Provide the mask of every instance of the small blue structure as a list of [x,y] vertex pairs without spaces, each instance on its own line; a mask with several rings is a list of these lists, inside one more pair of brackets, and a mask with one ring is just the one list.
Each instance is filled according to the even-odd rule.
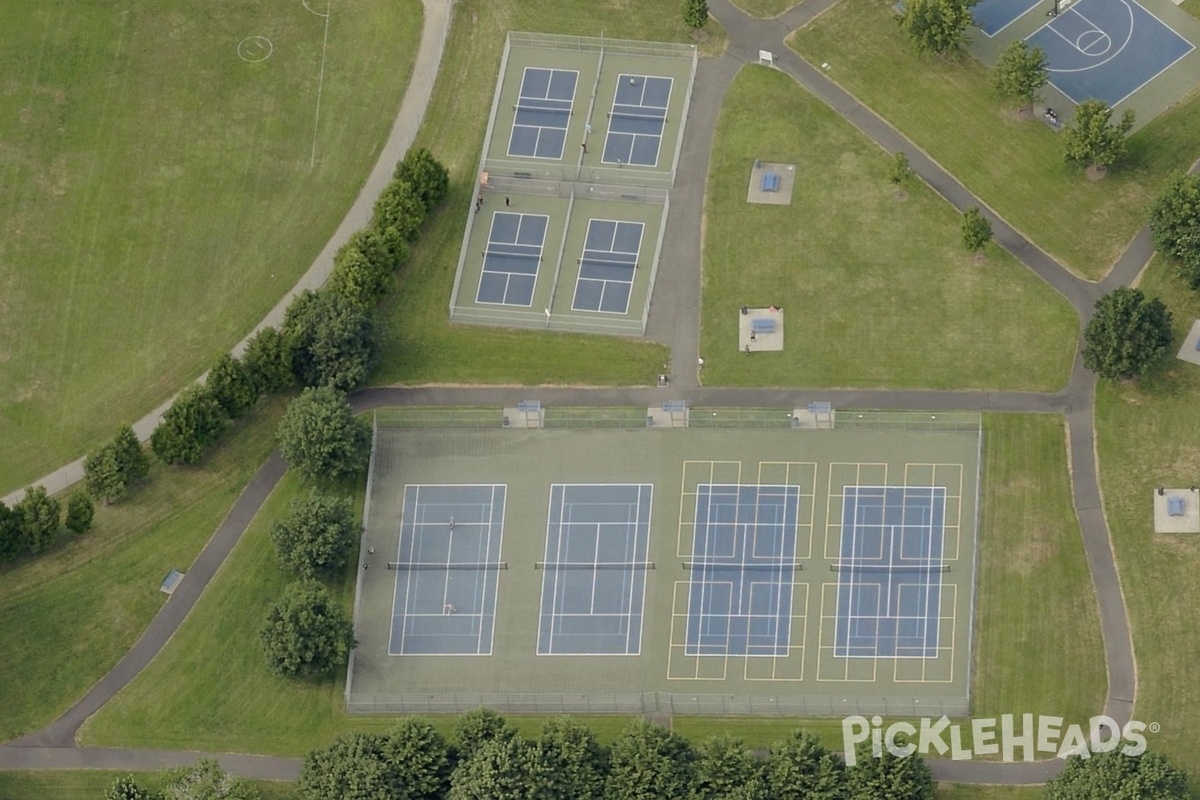
[[534,400],[518,401],[517,407],[518,411],[526,413],[535,413],[541,411],[540,401]]
[[1178,495],[1174,495],[1167,498],[1167,504],[1168,516],[1176,517],[1185,516],[1186,511],[1185,506],[1185,501],[1184,497]]
[[160,591],[168,595],[172,595],[184,577],[184,573],[174,568],[173,567],[164,579],[160,587]]
[[767,171],[762,178],[762,191],[767,192],[778,192],[781,184],[781,177],[779,173],[772,171]]
[[776,320],[768,318],[756,318],[751,321],[751,331],[756,335],[774,333],[777,329],[777,325]]

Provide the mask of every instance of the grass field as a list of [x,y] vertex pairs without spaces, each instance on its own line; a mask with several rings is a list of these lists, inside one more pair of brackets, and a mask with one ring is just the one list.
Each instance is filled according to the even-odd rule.
[[[455,4],[453,23],[434,93],[417,143],[427,146],[451,169],[451,191],[442,208],[434,214],[399,281],[399,290],[384,302],[384,357],[374,379],[381,383],[460,382],[542,384],[651,384],[668,358],[667,348],[637,340],[448,325],[448,304],[467,214],[473,198],[478,164],[506,31],[519,30],[677,42],[692,41],[677,5],[618,0],[597,3],[584,0],[465,0]],[[724,31],[711,19],[700,52],[717,53],[725,47]]]
[[[350,206],[391,126],[409,75],[421,27],[420,0],[328,0],[309,4],[330,14],[325,49],[326,21],[296,3],[187,2],[172,0],[127,9],[99,0],[46,0],[12,5],[0,30],[0,186],[0,313],[0,425],[7,443],[0,457],[0,495],[79,456],[121,423],[133,421],[179,390],[256,324],[311,263]],[[273,48],[269,58],[252,64],[239,57],[239,43],[249,36],[265,36]],[[247,42],[241,55],[254,59],[266,52]]]
[[1200,541],[1196,535],[1154,535],[1151,494],[1156,486],[1187,487],[1197,484],[1200,473],[1200,368],[1173,358],[1184,332],[1200,314],[1200,297],[1174,278],[1169,267],[1156,258],[1140,285],[1148,294],[1161,296],[1175,314],[1176,340],[1168,359],[1157,373],[1139,384],[1100,384],[1096,413],[1103,493],[1133,630],[1138,672],[1138,693],[1134,719],[1161,724],[1161,732],[1149,738],[1150,748],[1159,749],[1194,775],[1200,775],[1200,759],[1195,750],[1196,731],[1200,729],[1200,688],[1192,676],[1200,639],[1195,620],[1200,614]]
[[970,58],[954,64],[917,57],[896,26],[889,4],[863,0],[844,0],[793,37],[792,46],[811,63],[831,63],[828,75],[897,127],[1018,229],[1078,274],[1095,280],[1105,274],[1146,220],[1146,209],[1171,169],[1190,167],[1200,142],[1200,96],[1194,95],[1148,124],[1132,137],[1128,154],[1103,181],[1091,182],[1063,162],[1060,139],[1041,123],[1019,120],[990,93],[987,69]]
[[238,423],[214,455],[189,470],[154,466],[148,484],[118,505],[97,509],[94,530],[37,558],[0,570],[0,652],[4,653],[4,667],[0,674],[0,742],[34,730],[58,717],[125,654],[166,600],[157,589],[171,567],[186,570],[228,512],[232,504],[274,445],[274,430],[284,403],[280,400],[258,408],[252,418]]
[[1063,420],[1058,416],[992,414],[986,420],[983,514],[973,682],[973,713],[977,718],[1026,713],[1063,716],[1070,722],[1084,723],[1103,707],[1107,681],[1095,596],[1072,503]]
[[[713,148],[706,204],[702,341],[706,384],[1019,389],[1057,390],[1067,382],[1077,331],[1076,316],[1067,302],[1000,248],[991,245],[979,261],[961,246],[960,215],[918,181],[912,180],[906,199],[898,200],[887,176],[892,160],[838,115],[781,72],[747,66],[727,93]],[[785,351],[747,356],[737,351],[738,308],[773,304],[785,308]],[[797,164],[796,187],[789,207],[746,203],[747,182],[754,159]]]
[[[162,787],[163,782],[159,773],[134,773],[114,771],[65,771],[43,772],[0,771],[0,798],[7,800],[44,800],[49,797],[58,800],[100,800],[117,778],[131,774],[141,787],[154,789]],[[263,800],[289,800],[294,797],[294,784],[268,781],[250,781],[260,790]]]

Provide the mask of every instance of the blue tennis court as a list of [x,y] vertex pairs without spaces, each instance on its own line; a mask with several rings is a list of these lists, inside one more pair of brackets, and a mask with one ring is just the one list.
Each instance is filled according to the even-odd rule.
[[558,160],[562,158],[579,74],[576,70],[568,70],[526,67],[523,74],[518,101],[514,108],[514,121],[508,148],[508,156]]
[[543,571],[537,651],[539,655],[639,655],[646,589],[646,571],[654,565],[647,561],[653,485],[649,484],[551,484],[544,562],[536,564]]
[[612,107],[609,113],[608,126],[602,161],[609,164],[655,167],[657,163],[673,84],[673,78],[623,74],[618,79]]
[[1194,49],[1193,44],[1133,0],[1078,0],[1025,40],[1032,47],[1041,47],[1047,56],[1051,83],[1077,104],[1089,99],[1099,99],[1112,108],[1168,69]]
[[701,484],[697,488],[695,532],[690,573],[685,654],[692,656],[788,656],[790,643],[794,576],[799,566],[796,562],[796,542],[799,486]]
[[938,650],[941,584],[945,512],[945,489],[941,487],[880,487],[846,486],[843,491],[840,562],[831,566],[838,572],[838,596],[834,656],[856,658],[892,657],[899,658],[936,658]]
[[999,33],[1025,14],[1041,5],[1053,9],[1053,0],[1048,3],[1044,0],[980,0],[971,10],[975,23],[986,36],[990,38]]
[[487,247],[483,254],[482,272],[476,298],[477,303],[530,307],[532,303],[537,275],[541,261],[549,219],[546,215],[494,212],[491,225]]
[[406,486],[397,560],[388,564],[396,573],[389,655],[491,655],[499,575],[506,566],[500,560],[506,490],[506,485],[455,485],[411,484]]
[[571,306],[573,310],[594,311],[622,314],[627,313],[645,225],[641,222],[589,219],[583,254],[579,261],[580,269]]

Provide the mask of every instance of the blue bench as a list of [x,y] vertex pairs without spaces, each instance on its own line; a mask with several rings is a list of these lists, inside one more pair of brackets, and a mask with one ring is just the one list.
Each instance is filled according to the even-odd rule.
[[1198,351],[1200,351],[1200,339],[1198,339],[1196,343],[1195,349]]
[[1180,496],[1176,495],[1168,498],[1167,505],[1168,515],[1174,517],[1185,515],[1185,499]]
[[776,320],[765,318],[756,318],[751,321],[751,331],[756,335],[761,334],[774,333],[776,330]]
[[762,178],[762,191],[769,192],[775,192],[779,191],[781,182],[781,177],[779,173],[771,171],[767,171]]

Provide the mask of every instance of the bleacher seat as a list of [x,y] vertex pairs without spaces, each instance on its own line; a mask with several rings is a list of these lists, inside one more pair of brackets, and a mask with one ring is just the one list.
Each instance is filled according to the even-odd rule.
[[780,173],[769,171],[762,176],[762,191],[771,192],[775,192],[779,191],[781,180]]
[[1180,496],[1176,495],[1168,498],[1167,502],[1168,516],[1185,516],[1185,499]]
[[760,334],[774,333],[776,330],[776,321],[772,319],[762,318],[758,318],[751,321],[751,331],[757,335]]

